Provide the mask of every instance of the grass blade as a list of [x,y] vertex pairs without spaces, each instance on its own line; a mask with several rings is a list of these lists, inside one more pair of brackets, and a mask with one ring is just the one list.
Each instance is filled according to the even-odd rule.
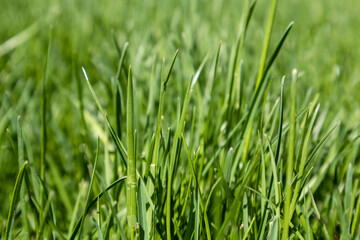
[[16,207],[18,203],[20,195],[20,191],[22,184],[24,175],[24,171],[25,171],[28,164],[27,160],[21,168],[17,176],[14,189],[12,194],[11,203],[11,204],[8,215],[6,227],[4,239],[7,240],[12,239],[12,232],[14,224],[15,214]]
[[137,204],[136,195],[137,191],[136,168],[136,160],[135,156],[136,152],[134,144],[135,143],[134,138],[134,113],[133,90],[133,84],[131,67],[129,67],[128,85],[127,98],[127,129],[128,151],[128,165],[127,172],[128,176],[127,181],[127,217],[128,225],[131,230],[131,239],[134,239],[135,235],[137,235],[138,226],[137,217]]
[[125,166],[127,166],[127,160],[126,162],[127,156],[127,152],[123,144],[117,135],[112,127],[104,110],[101,105],[99,100],[90,82],[86,72],[84,68],[82,66],[82,70],[88,85],[90,91],[98,107],[98,108],[102,115],[105,121],[112,138],[113,138],[115,144],[122,157],[123,163],[124,161]]
[[285,195],[284,215],[283,230],[283,238],[286,239],[288,238],[289,230],[289,223],[291,219],[290,209],[290,205],[292,197],[292,181],[293,177],[292,176],[294,164],[295,149],[296,129],[296,98],[297,76],[297,71],[295,68],[292,73],[291,90],[291,97],[290,120],[289,143],[288,153],[288,157],[286,163],[286,172]]

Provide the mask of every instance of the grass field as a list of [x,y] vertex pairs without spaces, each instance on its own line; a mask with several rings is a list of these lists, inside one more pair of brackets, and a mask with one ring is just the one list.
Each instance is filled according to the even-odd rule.
[[360,239],[360,165],[359,158],[360,80],[360,50],[358,43],[360,28],[360,1],[312,0],[266,1],[236,0],[132,1],[11,0],[0,3],[0,239],[272,239]]

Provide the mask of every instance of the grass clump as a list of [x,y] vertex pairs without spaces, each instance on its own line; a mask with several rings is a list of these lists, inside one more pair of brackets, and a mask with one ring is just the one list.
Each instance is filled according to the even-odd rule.
[[[284,9],[295,3],[246,1],[226,4],[219,1],[207,4],[201,1],[133,2],[126,8],[118,3],[110,1],[99,6],[96,2],[55,1],[51,7],[42,0],[36,0],[52,17],[43,17],[18,34],[9,29],[10,36],[0,46],[0,75],[4,82],[1,87],[0,119],[0,162],[3,172],[0,196],[4,203],[0,209],[0,235],[5,239],[263,239],[359,239],[359,154],[358,127],[347,114],[358,114],[358,109],[350,111],[342,104],[354,98],[345,98],[335,88],[333,98],[340,99],[335,105],[318,86],[329,86],[329,74],[318,78],[313,90],[306,90],[311,83],[311,63],[301,65],[301,70],[294,69],[298,55],[292,53],[292,43],[303,40],[291,38],[293,34],[305,34],[305,30],[298,31]],[[116,23],[117,9],[127,23]],[[13,4],[7,4],[9,15],[14,9]],[[317,49],[309,54],[319,58]],[[350,89],[354,84],[350,79],[347,83]],[[164,60],[173,54],[172,61]],[[261,19],[268,15],[266,22]]]

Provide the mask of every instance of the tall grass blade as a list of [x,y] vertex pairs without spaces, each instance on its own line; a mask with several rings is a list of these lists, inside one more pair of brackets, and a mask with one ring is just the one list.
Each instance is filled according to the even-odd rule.
[[20,195],[20,191],[23,181],[24,174],[28,163],[26,160],[21,168],[17,176],[14,189],[12,194],[11,203],[8,215],[5,233],[4,238],[6,240],[12,239],[12,232],[14,224],[16,207],[18,203]]

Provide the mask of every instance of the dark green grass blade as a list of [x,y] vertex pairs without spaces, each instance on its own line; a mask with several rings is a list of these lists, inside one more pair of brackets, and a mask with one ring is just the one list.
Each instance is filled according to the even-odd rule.
[[[40,176],[42,181],[45,182],[45,162],[47,143],[47,125],[46,121],[47,103],[47,91],[46,87],[48,60],[50,55],[51,47],[52,31],[52,27],[49,34],[49,38],[47,50],[45,57],[44,67],[43,72],[42,85],[41,106],[41,147],[40,168]],[[44,208],[44,201],[45,201],[43,189],[41,187],[40,190],[40,206]]]
[[50,209],[52,200],[54,196],[54,193],[52,192],[50,192],[48,199],[44,207],[44,209],[42,213],[39,215],[42,215],[42,217],[40,221],[40,223],[37,234],[36,239],[38,240],[42,239],[43,234],[46,221],[47,215]]
[[[30,239],[30,227],[28,221],[28,213],[26,204],[25,199],[25,185],[22,185],[21,189],[20,190],[20,200],[21,210],[22,214],[21,214],[23,230],[24,235],[22,236],[26,239]],[[19,168],[24,165],[24,147],[23,134],[20,116],[19,116],[17,120],[17,125],[18,145],[18,160]]]

